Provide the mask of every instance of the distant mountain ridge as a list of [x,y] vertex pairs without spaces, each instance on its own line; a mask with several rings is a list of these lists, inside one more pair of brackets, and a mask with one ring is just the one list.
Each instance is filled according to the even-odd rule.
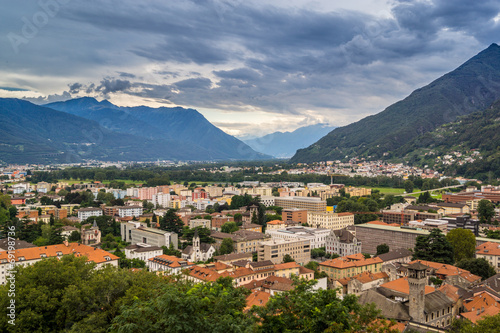
[[346,126],[337,128],[321,139],[307,148],[298,150],[296,154],[292,157],[291,162],[307,162],[343,159],[354,156],[375,159],[392,157],[398,149],[420,135],[430,131],[443,124],[454,121],[457,117],[469,114],[476,111],[485,109],[500,97],[500,48],[497,44],[493,44],[451,72],[439,78],[428,85],[416,90],[404,99],[388,107],[383,111]]
[[288,158],[294,155],[298,149],[306,147],[315,142],[335,128],[335,127],[320,123],[313,125],[301,127],[291,132],[276,132],[254,139],[242,140],[256,151],[279,158]]
[[[153,109],[150,119],[146,121],[127,113],[139,112],[138,108],[123,109],[105,101],[99,102],[91,98],[80,99],[67,104],[67,109],[73,108],[71,113],[55,110],[46,106],[39,106],[24,100],[9,98],[0,98],[0,162],[9,163],[73,163],[88,159],[108,161],[141,161],[161,159],[170,160],[197,160],[201,161],[218,160],[238,160],[263,159],[269,157],[254,151],[244,143],[224,133],[205,120],[209,124],[198,122],[198,126],[191,129],[183,128],[184,136],[170,130],[171,135],[165,135],[164,125],[157,120],[161,115],[160,109]],[[189,132],[194,137],[199,137],[200,144],[185,139]],[[86,114],[91,120],[74,114]],[[150,125],[154,121],[158,121],[157,126]],[[211,133],[219,134],[219,137],[212,137]],[[191,115],[197,111],[188,111]],[[205,142],[216,142],[212,145]],[[59,106],[65,106],[63,101]],[[102,109],[103,115],[98,115]],[[186,127],[190,122],[186,120]]]
[[145,106],[131,107],[121,107],[114,105],[108,101],[99,102],[93,98],[85,97],[61,102],[51,103],[44,106],[91,120],[97,121],[101,126],[113,131],[142,137],[153,140],[168,139],[195,146],[206,152],[203,156],[184,154],[187,160],[241,160],[266,159],[271,157],[255,151],[243,142],[219,129],[208,121],[204,116],[194,109],[187,109],[180,107],[169,108],[165,107],[153,108]]

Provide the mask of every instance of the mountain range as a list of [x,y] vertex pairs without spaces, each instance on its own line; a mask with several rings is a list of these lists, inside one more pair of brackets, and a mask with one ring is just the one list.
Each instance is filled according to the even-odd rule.
[[455,121],[457,117],[486,109],[494,102],[500,98],[500,48],[497,44],[493,44],[451,72],[444,75],[426,86],[416,90],[404,99],[388,107],[383,111],[346,126],[337,128],[315,143],[304,149],[299,149],[290,162],[306,162],[345,159],[351,157],[363,157],[371,159],[390,158],[402,155],[398,151],[403,145],[411,144],[412,140],[419,140],[420,136],[446,123]]
[[320,123],[313,125],[301,127],[291,132],[282,132],[278,131],[255,139],[243,140],[243,141],[256,151],[279,158],[289,158],[295,154],[298,149],[309,146],[334,129],[335,127]]
[[20,99],[0,99],[0,116],[3,120],[0,125],[0,161],[7,163],[62,163],[79,162],[86,159],[113,161],[133,161],[162,159],[175,160],[240,160],[265,159],[271,157],[257,152],[241,141],[225,133],[213,125],[195,110],[180,108],[118,107],[107,101],[99,102],[93,98],[86,97],[39,106]]

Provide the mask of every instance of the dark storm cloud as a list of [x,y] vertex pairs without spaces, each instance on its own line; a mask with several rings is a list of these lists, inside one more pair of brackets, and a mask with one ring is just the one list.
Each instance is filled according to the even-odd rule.
[[[298,114],[317,109],[333,115],[335,110],[352,119],[368,113],[373,113],[418,87],[453,69],[491,43],[499,41],[500,25],[495,19],[500,11],[500,2],[496,0],[473,1],[469,0],[398,0],[392,1],[387,12],[393,15],[383,17],[355,11],[343,10],[324,12],[303,8],[287,8],[241,1],[130,1],[132,0],[71,2],[61,10],[25,48],[38,55],[34,60],[34,72],[81,73],[91,68],[103,78],[100,83],[70,87],[70,92],[94,94],[124,93],[148,98],[163,99],[181,105],[237,111],[261,110],[293,114]],[[30,63],[31,53],[22,53],[0,63],[0,71],[7,63],[15,69]],[[143,64],[156,64],[149,75],[135,72],[129,68],[144,68]],[[25,14],[20,13],[6,18],[11,21]],[[121,79],[110,78],[107,73],[117,73]]]

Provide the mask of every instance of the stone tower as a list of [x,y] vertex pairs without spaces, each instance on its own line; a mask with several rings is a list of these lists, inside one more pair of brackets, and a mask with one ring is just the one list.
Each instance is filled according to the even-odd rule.
[[426,274],[426,270],[430,267],[423,265],[420,261],[412,264],[408,265],[408,272],[409,294],[409,314],[413,321],[420,323],[425,323],[425,315],[424,311],[425,307],[425,287],[427,283]]

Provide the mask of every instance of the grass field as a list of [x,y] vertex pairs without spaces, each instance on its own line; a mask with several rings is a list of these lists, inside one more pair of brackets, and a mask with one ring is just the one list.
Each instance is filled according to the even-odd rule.
[[[70,184],[68,185],[84,183],[89,183],[93,181],[94,180],[88,179],[82,180],[66,179],[62,179],[58,181],[60,182],[64,182]],[[141,181],[123,180],[115,180],[113,181],[124,182],[128,184],[136,183],[138,184],[142,183]],[[103,181],[104,184],[108,184],[111,182],[109,181]]]
[[[399,188],[381,187],[376,187],[362,186],[366,188],[370,188],[373,190],[379,190],[381,194],[386,194],[401,195],[405,194],[405,190],[403,188]],[[419,191],[419,189],[414,189],[414,191]]]

